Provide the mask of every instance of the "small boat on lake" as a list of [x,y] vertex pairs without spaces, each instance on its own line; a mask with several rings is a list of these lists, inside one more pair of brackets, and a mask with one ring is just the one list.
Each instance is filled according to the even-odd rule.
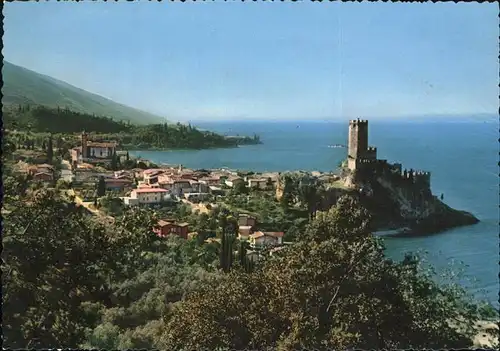
[[330,145],[327,147],[332,148],[344,148],[347,146],[340,144],[333,144],[335,145]]

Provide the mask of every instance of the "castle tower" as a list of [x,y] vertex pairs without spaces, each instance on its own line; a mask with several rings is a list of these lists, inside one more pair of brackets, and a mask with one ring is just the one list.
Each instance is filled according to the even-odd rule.
[[88,149],[87,145],[88,141],[88,135],[84,130],[81,135],[82,153],[82,157],[85,158],[83,159],[88,158]]
[[356,159],[361,159],[365,154],[368,148],[368,120],[360,120],[359,118],[356,120],[351,120],[349,123],[349,133],[348,150],[348,154],[349,158]]
[[351,120],[349,123],[348,157],[348,168],[351,170],[355,170],[360,167],[367,168],[372,168],[377,162],[377,148],[368,146],[368,120],[360,120],[359,118],[356,120]]

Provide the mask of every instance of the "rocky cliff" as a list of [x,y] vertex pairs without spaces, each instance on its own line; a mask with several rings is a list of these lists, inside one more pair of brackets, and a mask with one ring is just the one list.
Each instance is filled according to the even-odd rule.
[[[339,176],[327,178],[325,180],[317,179],[322,189],[318,192],[320,196],[317,209],[324,211],[335,205],[338,199],[344,195],[357,196],[372,215],[372,231],[391,231],[393,235],[421,235],[439,232],[455,227],[475,224],[480,221],[470,213],[454,209],[445,204],[432,194],[429,183],[403,177],[396,172],[374,172],[370,174],[358,175],[344,169]],[[311,177],[311,174],[304,172],[289,173],[292,188],[298,187],[301,179]],[[283,196],[284,185],[284,178],[277,183],[276,196],[278,200]]]
[[475,224],[480,221],[470,213],[454,209],[444,203],[431,193],[429,187],[419,185],[380,176],[376,176],[358,185],[360,196],[364,204],[373,215],[374,230],[386,230],[402,228],[407,229],[398,235],[420,235],[434,233],[455,227]]

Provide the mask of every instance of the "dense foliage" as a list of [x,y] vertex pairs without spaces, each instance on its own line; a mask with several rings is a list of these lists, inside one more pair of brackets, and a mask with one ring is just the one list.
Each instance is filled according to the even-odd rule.
[[[368,233],[369,215],[353,198],[344,198],[330,212],[319,212],[306,228],[297,234],[297,242],[250,268],[241,261],[246,248],[234,240],[235,220],[230,210],[220,207],[209,214],[194,214],[183,205],[166,210],[179,219],[187,219],[199,236],[185,241],[174,236],[164,240],[155,236],[152,229],[159,218],[170,214],[138,209],[124,208],[113,224],[104,225],[95,217],[52,192],[42,189],[30,191],[27,181],[7,173],[4,183],[7,187],[5,200],[11,212],[3,216],[3,330],[5,348],[77,347],[110,349],[145,348],[171,349],[273,347],[283,350],[308,347],[356,348],[469,347],[472,321],[480,317],[478,307],[466,299],[460,290],[436,284],[420,267],[417,259],[410,255],[402,262],[394,262],[384,257],[382,243]],[[219,236],[221,243],[204,243],[204,237]],[[278,202],[268,199],[269,205],[284,211]],[[463,326],[460,334],[450,324]]]
[[[422,348],[426,347],[439,348],[465,347],[469,345],[473,321],[479,317],[476,306],[465,301],[458,290],[439,286],[420,270],[416,258],[409,255],[401,264],[385,259],[381,242],[367,232],[367,213],[349,198],[343,198],[337,207],[326,213],[320,213],[308,228],[301,240],[251,273],[232,272],[219,278],[204,282],[177,307],[164,328],[159,343],[161,349],[237,348],[265,349],[272,346],[280,350],[310,348]],[[453,324],[463,327],[463,332],[459,334]]]
[[76,112],[71,110],[58,108],[54,109],[41,106],[19,105],[4,109],[3,114],[3,121],[6,129],[30,131],[34,133],[80,133],[84,130],[99,134],[92,139],[116,140],[123,148],[136,149],[145,149],[192,148],[197,149],[217,147],[232,147],[241,144],[256,144],[261,142],[257,135],[250,137],[227,137],[208,131],[202,131],[190,125],[165,123],[161,124],[138,125],[120,121],[116,121],[111,118]]
[[292,241],[300,232],[304,230],[308,217],[307,209],[301,208],[283,207],[275,198],[273,192],[261,191],[252,191],[248,194],[230,193],[224,198],[224,203],[228,206],[235,212],[249,213],[255,216],[259,224],[260,229],[266,231],[281,231],[285,232],[285,241]]

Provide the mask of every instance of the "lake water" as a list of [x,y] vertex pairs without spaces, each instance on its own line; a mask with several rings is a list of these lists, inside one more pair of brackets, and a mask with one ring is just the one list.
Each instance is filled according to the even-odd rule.
[[[499,201],[498,164],[499,160],[498,121],[491,118],[485,121],[469,119],[458,122],[434,121],[417,122],[405,121],[371,121],[369,129],[369,145],[378,147],[379,158],[402,163],[404,168],[430,171],[433,194],[444,194],[444,201],[452,207],[473,213],[481,222],[476,225],[454,229],[434,235],[415,238],[386,238],[387,254],[398,259],[407,251],[428,251],[428,261],[440,270],[452,262],[463,262],[466,279],[459,281],[478,297],[498,305],[499,279]],[[265,171],[307,170],[329,171],[334,170],[339,161],[346,158],[347,148],[329,148],[329,144],[347,144],[348,121],[342,123],[336,122],[222,122],[196,123],[199,127],[230,135],[251,135],[255,132],[260,135],[263,144],[235,148],[192,151],[142,151],[130,153],[158,163],[181,164],[190,168],[210,168],[227,167],[233,169]]]

